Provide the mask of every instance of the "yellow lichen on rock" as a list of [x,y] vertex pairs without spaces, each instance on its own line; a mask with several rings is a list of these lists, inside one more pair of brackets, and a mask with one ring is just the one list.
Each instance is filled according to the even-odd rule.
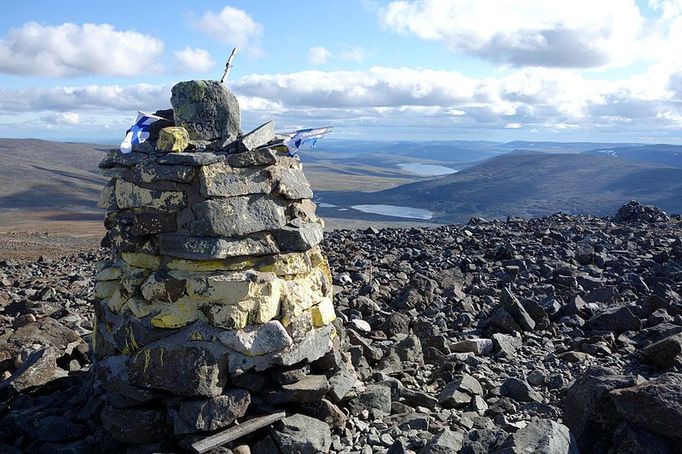
[[186,279],[186,292],[189,297],[208,301],[221,302],[227,304],[234,304],[249,297],[252,283],[246,277],[244,273],[223,273],[219,274],[203,273],[184,273],[173,271],[169,273],[174,277]]
[[276,279],[267,283],[261,288],[261,292],[259,296],[254,298],[257,303],[257,308],[253,320],[254,323],[262,324],[274,319],[279,315],[281,305],[280,305],[283,283],[280,279]]
[[171,152],[182,152],[189,146],[189,135],[186,129],[181,126],[171,126],[163,128],[159,131],[159,137],[156,143],[156,148],[158,151]]
[[316,306],[311,307],[311,313],[314,327],[321,327],[327,325],[336,319],[336,316],[332,301],[330,298],[323,298]]
[[304,275],[299,275],[284,281],[282,292],[282,305],[281,309],[283,322],[286,325],[285,321],[298,316],[320,301],[325,296],[322,290],[325,278],[321,270],[316,269],[309,273]]
[[201,302],[187,298],[183,298],[174,303],[167,303],[154,305],[158,308],[158,312],[150,321],[151,325],[158,328],[179,328],[198,320],[205,320],[205,316],[201,310]]
[[253,317],[258,307],[258,302],[254,300],[244,300],[234,304],[211,303],[205,306],[205,310],[210,323],[215,326],[223,328],[236,330],[245,328]]
[[256,267],[259,260],[257,258],[245,257],[239,257],[234,259],[212,260],[207,260],[201,261],[197,260],[173,259],[167,262],[166,267],[171,270],[198,272],[229,271],[241,271]]
[[138,208],[152,208],[161,211],[169,212],[176,211],[185,206],[185,197],[182,191],[170,191],[152,190],[141,187],[122,179],[117,179],[115,186],[115,193],[117,206],[121,209]]
[[156,269],[160,267],[161,261],[161,257],[143,253],[128,253],[124,252],[122,255],[123,260],[129,265],[133,267],[143,268],[148,269]]
[[282,254],[276,256],[271,264],[260,267],[259,270],[265,272],[272,272],[279,276],[303,274],[310,272],[312,268],[310,257],[305,253],[294,253]]

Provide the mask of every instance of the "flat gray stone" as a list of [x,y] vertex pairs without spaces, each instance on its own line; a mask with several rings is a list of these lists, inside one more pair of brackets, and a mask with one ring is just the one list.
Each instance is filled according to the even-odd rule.
[[264,398],[266,402],[275,405],[279,405],[294,402],[300,403],[311,402],[319,402],[325,395],[329,391],[330,387],[327,377],[323,375],[307,375],[300,380],[294,383],[282,385],[281,388],[268,391],[264,393]]
[[483,338],[477,338],[475,339],[468,339],[460,341],[453,343],[450,347],[451,351],[456,352],[471,352],[477,355],[484,355],[492,352],[494,347],[493,341],[491,339]]
[[229,164],[233,167],[243,167],[266,166],[275,165],[278,160],[276,151],[269,148],[262,148],[230,155],[228,159]]
[[283,252],[298,252],[307,251],[321,242],[323,238],[323,230],[321,225],[317,223],[310,222],[306,223],[301,223],[300,226],[294,226],[288,225],[279,230],[273,232],[279,246]]
[[218,337],[221,342],[229,348],[245,355],[250,356],[258,356],[280,351],[292,345],[293,341],[285,329],[280,322],[275,319],[264,324],[256,325],[252,325],[243,330],[226,330],[221,332]]
[[179,165],[186,166],[205,166],[224,161],[226,159],[226,155],[211,153],[213,152],[196,152],[192,153],[169,153],[158,158],[157,161],[159,164],[173,166]]
[[202,236],[221,236],[226,237],[241,236],[256,232],[276,230],[283,227],[286,223],[286,216],[284,207],[271,197],[257,195],[208,200],[195,204],[191,206],[198,219],[190,223],[190,231],[193,235]]
[[273,439],[283,454],[316,454],[329,452],[332,442],[330,429],[328,425],[320,420],[299,414],[295,414],[279,421],[271,426],[270,432]]
[[238,239],[229,239],[213,237],[206,237],[172,234],[160,234],[159,239],[160,254],[193,260],[202,260],[221,259],[240,256],[254,256],[278,254],[280,251],[271,234],[255,234],[250,237]]
[[561,454],[579,454],[577,443],[566,426],[550,420],[538,419],[534,419],[523,428],[514,433],[510,438],[501,452],[507,454],[542,453]]
[[143,183],[150,183],[160,181],[170,181],[182,183],[187,183],[192,181],[195,175],[195,169],[191,166],[177,165],[173,166],[163,165],[156,162],[151,162],[135,167],[126,177],[126,179],[136,184]]
[[330,324],[322,328],[310,330],[305,338],[282,351],[259,356],[249,356],[241,354],[237,352],[229,356],[228,370],[230,374],[240,374],[249,370],[262,371],[272,366],[289,366],[300,362],[304,360],[311,362],[320,358],[332,349],[332,341],[333,325]]
[[223,163],[217,163],[212,165],[202,167],[199,172],[199,179],[201,187],[201,194],[205,197],[229,197],[253,194],[267,194],[271,192],[272,188],[272,181],[270,173],[265,168],[235,168]]
[[58,377],[58,369],[56,361],[59,355],[55,347],[48,347],[32,353],[28,356],[22,365],[11,377],[0,384],[0,390],[10,387],[17,391],[22,391],[43,385]]
[[419,451],[419,454],[452,454],[457,453],[462,449],[464,438],[464,434],[460,432],[455,432],[447,428],[445,428],[431,439],[426,446]]
[[98,165],[99,169],[108,169],[116,167],[125,167],[129,168],[152,161],[153,157],[145,153],[133,152],[125,154],[117,150],[110,150]]
[[244,147],[248,150],[252,150],[267,143],[275,138],[274,121],[270,121],[256,128],[242,137],[241,142]]
[[173,108],[175,122],[176,126],[183,126],[188,132],[191,140],[214,140],[219,138],[226,139],[230,137],[237,137],[240,131],[240,108],[236,97],[220,81],[208,80],[193,80],[177,83],[171,90],[171,104]]
[[274,188],[274,192],[280,194],[286,198],[295,200],[300,199],[311,199],[313,196],[313,192],[310,187],[309,183],[301,168],[279,168],[275,175],[276,182]]

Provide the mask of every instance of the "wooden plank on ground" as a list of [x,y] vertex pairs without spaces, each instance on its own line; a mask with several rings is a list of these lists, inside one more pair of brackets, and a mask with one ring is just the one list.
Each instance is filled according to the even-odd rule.
[[286,417],[284,410],[276,413],[251,419],[243,423],[231,427],[223,431],[208,437],[193,444],[192,447],[197,453],[204,453],[210,450],[223,445],[271,424]]

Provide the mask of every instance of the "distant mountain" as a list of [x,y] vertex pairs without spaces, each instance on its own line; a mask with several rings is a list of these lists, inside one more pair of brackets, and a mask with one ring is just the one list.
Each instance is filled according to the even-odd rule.
[[97,165],[104,155],[104,151],[110,148],[103,145],[93,145],[77,143],[63,143],[32,139],[0,139],[0,157],[3,169],[0,173],[0,210],[6,215],[13,210],[54,212],[55,219],[81,214],[85,217],[102,217],[96,206],[99,192],[108,179],[99,175]]
[[682,145],[655,144],[657,145],[643,145],[624,147],[603,147],[586,152],[587,154],[602,155],[647,162],[682,168]]
[[498,218],[510,215],[529,216],[541,216],[560,211],[576,214],[611,214],[623,203],[632,199],[655,204],[667,211],[682,212],[682,169],[668,166],[612,157],[607,155],[581,153],[575,154],[552,154],[532,152],[516,152],[491,159],[455,174],[409,184],[374,193],[322,193],[325,202],[346,206],[362,204],[387,204],[428,209],[434,212],[434,221],[464,222],[473,216]]
[[642,146],[641,144],[631,143],[609,143],[587,142],[559,142],[537,141],[512,141],[497,146],[502,150],[522,150],[549,153],[579,153],[597,149],[598,148],[615,148],[624,149],[630,147]]

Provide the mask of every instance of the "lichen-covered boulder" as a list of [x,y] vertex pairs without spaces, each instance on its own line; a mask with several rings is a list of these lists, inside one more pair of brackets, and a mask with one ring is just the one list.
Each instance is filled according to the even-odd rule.
[[189,133],[184,127],[178,126],[173,127],[167,127],[160,130],[159,134],[159,138],[156,144],[156,148],[158,151],[171,152],[182,152],[189,146]]
[[175,124],[184,127],[188,132],[191,140],[210,140],[236,138],[240,131],[240,108],[236,98],[224,85],[217,81],[207,80],[194,80],[177,83],[172,89],[171,104],[173,108]]

